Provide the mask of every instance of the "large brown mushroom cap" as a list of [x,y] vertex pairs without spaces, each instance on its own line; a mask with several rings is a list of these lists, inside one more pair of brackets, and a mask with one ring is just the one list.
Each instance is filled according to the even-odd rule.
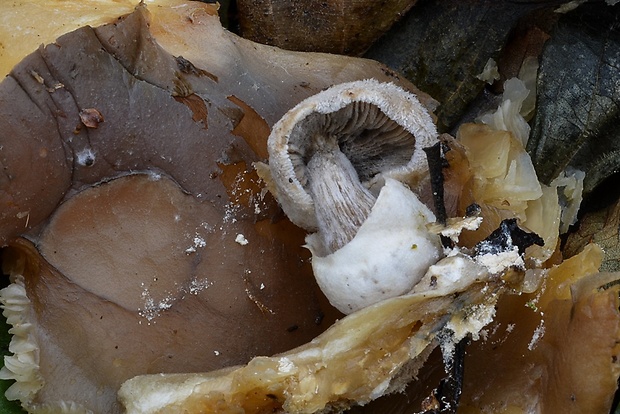
[[71,401],[98,412],[118,412],[114,393],[122,381],[140,373],[207,370],[244,362],[256,355],[272,354],[306,342],[322,331],[340,314],[328,305],[313,281],[307,253],[301,248],[304,232],[287,221],[253,169],[253,163],[267,159],[266,141],[271,125],[296,103],[333,83],[371,77],[411,86],[375,62],[328,55],[291,53],[243,40],[221,29],[214,6],[197,3],[180,3],[175,7],[138,6],[136,11],[100,28],[84,27],[62,37],[25,58],[0,85],[0,162],[5,173],[0,196],[0,241],[10,245],[4,261],[8,269],[22,274],[34,321],[43,386],[35,396],[30,388],[23,400],[30,409],[41,404]]
[[[194,194],[223,194],[227,191],[221,179],[206,179],[224,174],[229,183],[254,161],[268,158],[265,144],[270,128],[287,110],[305,98],[332,84],[363,78],[395,81],[408,88],[414,87],[376,62],[330,55],[286,52],[239,38],[221,28],[214,6],[197,3],[182,3],[182,7],[155,7],[152,17],[144,5],[115,23],[96,28],[82,28],[39,50],[20,63],[0,85],[0,111],[4,134],[0,159],[6,180],[1,194],[0,239],[3,244],[13,236],[39,224],[70,191],[128,171],[156,168],[168,173],[186,190]],[[79,114],[84,110],[96,110],[104,118],[97,128],[87,127]],[[224,197],[213,200],[221,212],[228,200]],[[94,154],[90,161],[80,163],[79,155]],[[423,93],[420,98],[427,104],[434,102]],[[182,136],[183,146],[177,145]]]
[[[229,222],[212,207],[183,192],[179,186],[168,178],[149,174],[127,175],[90,188],[74,196],[57,210],[34,246],[21,242],[11,249],[12,253],[26,255],[28,264],[24,274],[26,291],[31,302],[35,341],[40,350],[38,364],[44,385],[31,402],[31,406],[58,401],[75,401],[96,412],[116,412],[115,392],[123,381],[139,373],[207,371],[240,363],[255,355],[271,355],[310,340],[322,330],[324,313],[307,267],[301,265],[300,252],[282,248],[277,240],[292,229],[285,222],[271,227],[271,234],[261,234],[247,221]],[[303,239],[298,234],[289,237],[299,245]],[[256,254],[276,248],[280,254]],[[237,242],[241,234],[247,244]],[[285,279],[273,275],[291,275]]]

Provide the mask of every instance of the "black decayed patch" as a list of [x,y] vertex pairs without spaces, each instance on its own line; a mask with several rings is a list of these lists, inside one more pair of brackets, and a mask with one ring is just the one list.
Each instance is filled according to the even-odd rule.
[[477,244],[474,249],[475,255],[494,254],[510,251],[517,245],[520,256],[524,254],[527,247],[534,245],[543,246],[545,241],[535,233],[526,231],[520,228],[517,223],[517,219],[513,218],[503,220],[500,224],[499,228],[492,232],[488,237]]

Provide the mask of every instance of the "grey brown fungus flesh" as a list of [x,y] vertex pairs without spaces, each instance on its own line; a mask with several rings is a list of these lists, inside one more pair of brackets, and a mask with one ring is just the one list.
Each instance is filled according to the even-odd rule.
[[[13,326],[12,357],[8,358],[1,376],[18,380],[7,393],[31,412],[79,410],[114,414],[123,410],[115,395],[122,382],[138,374],[207,371],[248,362],[253,356],[279,353],[310,341],[342,315],[329,305],[314,281],[307,251],[301,247],[305,233],[285,218],[273,197],[267,191],[251,165],[268,157],[266,143],[270,128],[290,107],[330,85],[370,77],[412,88],[377,62],[331,55],[292,53],[246,41],[222,29],[214,5],[181,2],[148,8],[141,3],[135,11],[99,28],[84,27],[63,36],[24,58],[0,84],[0,163],[4,173],[0,179],[0,241],[4,249],[3,266],[14,282],[2,293],[5,312]],[[96,128],[85,127],[79,112],[91,108],[102,116]]]
[[269,170],[260,169],[283,209],[292,222],[313,233],[306,238],[306,245],[312,253],[312,265],[317,282],[332,304],[341,311],[347,314],[382,300],[406,293],[420,280],[430,265],[440,259],[442,250],[438,235],[428,232],[426,225],[436,220],[433,213],[402,180],[414,188],[429,176],[424,148],[437,143],[437,133],[431,116],[414,95],[392,84],[369,79],[336,85],[301,102],[283,116],[273,128],[268,141],[269,157]]

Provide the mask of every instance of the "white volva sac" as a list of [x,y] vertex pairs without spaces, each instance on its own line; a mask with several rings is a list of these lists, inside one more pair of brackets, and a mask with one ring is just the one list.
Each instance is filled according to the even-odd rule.
[[382,300],[407,293],[422,277],[430,266],[439,260],[442,250],[438,236],[427,231],[427,224],[436,220],[433,214],[404,184],[392,179],[386,179],[386,184],[381,190],[369,216],[352,240],[334,253],[321,257],[316,254],[317,233],[310,235],[306,238],[307,246],[313,253],[312,264],[315,276],[321,289],[333,305],[343,313],[348,314]]

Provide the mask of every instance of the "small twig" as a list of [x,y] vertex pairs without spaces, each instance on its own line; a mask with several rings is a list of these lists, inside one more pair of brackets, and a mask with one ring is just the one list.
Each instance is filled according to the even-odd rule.
[[437,397],[440,404],[440,413],[456,413],[462,392],[464,376],[464,363],[466,346],[469,344],[469,338],[465,337],[456,345],[452,361],[447,368],[449,371],[449,375],[441,381],[437,391]]
[[[426,155],[429,168],[430,180],[437,222],[445,226],[447,222],[447,215],[444,198],[444,181],[443,168],[446,163],[446,161],[442,153],[442,144],[438,142],[434,146],[423,148]],[[446,236],[440,235],[441,240],[443,247],[453,247],[453,242]]]
[[446,364],[446,369],[448,376],[441,380],[439,386],[433,392],[423,403],[424,414],[452,414],[456,413],[462,392],[464,377],[464,366],[465,352],[466,348],[469,343],[469,338],[466,337],[456,344],[453,354]]
[[445,225],[447,221],[447,215],[444,200],[444,185],[443,166],[444,164],[441,149],[441,144],[438,143],[430,147],[427,147],[423,149],[426,154],[428,163],[431,183],[431,187],[433,195],[433,200],[435,205],[437,220],[441,224]]

